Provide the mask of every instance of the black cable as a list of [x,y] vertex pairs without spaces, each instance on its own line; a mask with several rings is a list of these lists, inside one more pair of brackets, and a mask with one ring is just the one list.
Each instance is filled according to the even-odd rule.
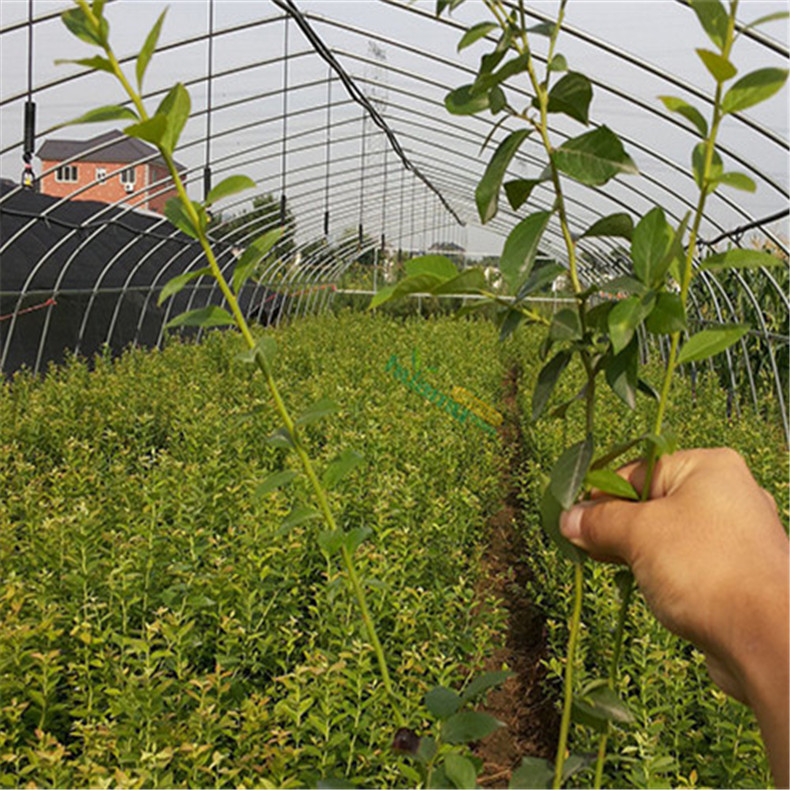
[[746,231],[758,228],[789,216],[790,214],[790,208],[786,208],[769,216],[759,219],[753,221],[721,234],[712,240],[700,240],[700,244],[710,247],[728,238],[735,238],[737,241]]
[[408,158],[392,130],[364,94],[357,86],[354,81],[346,72],[320,37],[313,29],[296,5],[294,0],[272,0],[273,3],[293,17],[302,32],[315,49],[316,53],[330,65],[342,82],[352,99],[364,107],[371,119],[387,137],[392,147],[407,169],[411,171],[433,192],[438,196],[442,203],[461,226],[465,224],[441,193],[419,170]]
[[33,0],[28,0],[28,21],[27,30],[28,34],[27,89],[27,99],[24,106],[23,135],[24,143],[23,158],[24,166],[21,181],[22,185],[29,189],[36,189],[36,180],[32,165],[32,161],[35,148],[35,123],[36,107],[33,98]]
[[212,175],[211,170],[211,131],[212,109],[213,68],[214,12],[214,0],[209,0],[209,27],[207,61],[207,100],[206,123],[206,140],[204,174],[204,200],[207,198],[212,186],[211,179]]

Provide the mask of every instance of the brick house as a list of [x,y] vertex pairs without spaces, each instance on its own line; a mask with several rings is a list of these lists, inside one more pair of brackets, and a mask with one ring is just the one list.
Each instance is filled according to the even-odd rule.
[[[88,188],[73,196],[74,200],[94,200],[109,203],[128,202],[138,208],[147,209],[161,214],[168,199],[177,196],[164,161],[154,147],[138,139],[128,137],[117,129],[86,140],[46,140],[37,153],[42,162],[42,172],[53,171],[41,177],[40,185],[42,193],[57,197],[68,197],[84,187]],[[184,170],[182,165],[176,164],[180,172]]]

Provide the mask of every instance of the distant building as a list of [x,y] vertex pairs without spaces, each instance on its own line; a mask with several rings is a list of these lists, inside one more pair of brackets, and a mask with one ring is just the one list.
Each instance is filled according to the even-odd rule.
[[[41,192],[50,196],[67,197],[84,188],[88,187],[72,197],[77,200],[91,200],[112,203],[128,202],[138,208],[146,209],[162,214],[167,201],[177,195],[165,163],[154,147],[138,139],[129,137],[119,130],[114,130],[87,140],[46,140],[37,153],[42,162],[42,172],[53,170],[40,179]],[[180,172],[184,167],[177,164]]]

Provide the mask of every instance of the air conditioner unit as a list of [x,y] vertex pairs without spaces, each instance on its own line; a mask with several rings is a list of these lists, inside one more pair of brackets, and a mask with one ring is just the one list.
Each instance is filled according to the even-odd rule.
[[126,183],[125,182],[124,187],[125,192],[130,193],[134,192],[134,184],[130,183]]

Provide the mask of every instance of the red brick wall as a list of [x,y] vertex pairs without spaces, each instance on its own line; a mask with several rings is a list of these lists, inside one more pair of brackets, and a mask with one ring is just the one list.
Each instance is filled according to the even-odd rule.
[[[152,195],[148,202],[150,210],[160,213],[164,213],[164,207],[168,200],[177,196],[175,186],[162,193],[156,194],[166,185],[163,183],[158,186],[153,187],[148,193]],[[163,179],[169,179],[169,175],[167,168],[161,165],[151,164],[149,167],[149,184],[155,184]]]
[[[96,180],[98,170],[104,168],[106,175],[105,180],[90,187],[72,198],[79,200],[94,200],[109,203],[127,202],[133,206],[162,213],[167,200],[176,195],[175,187],[148,199],[149,190],[142,189],[150,184],[168,176],[166,168],[160,165],[141,164],[135,167],[135,178],[132,194],[126,192],[124,185],[120,180],[121,172],[127,168],[117,163],[87,162],[74,162],[77,169],[77,182],[58,182],[55,170],[41,178],[41,191],[45,194],[57,197],[67,197]],[[42,172],[55,168],[58,163],[44,160],[42,164]],[[150,192],[155,194],[161,186],[153,188]]]

